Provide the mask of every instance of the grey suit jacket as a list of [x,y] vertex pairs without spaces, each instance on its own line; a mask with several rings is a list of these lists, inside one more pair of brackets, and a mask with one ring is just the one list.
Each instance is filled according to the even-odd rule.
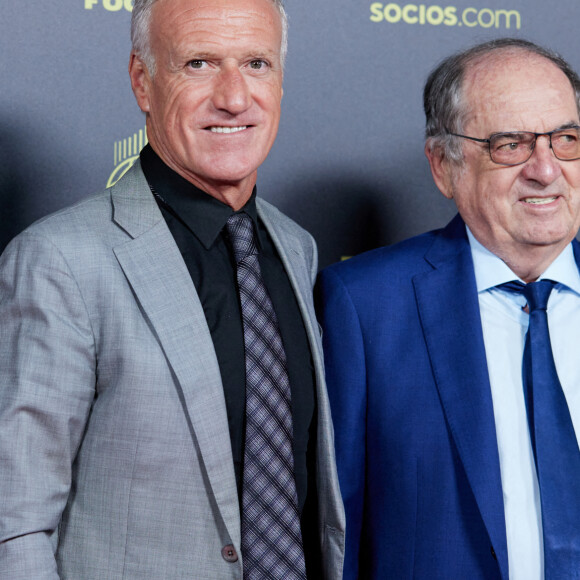
[[[117,185],[35,224],[12,242],[0,258],[0,577],[12,580],[97,579],[242,579],[242,560],[228,562],[222,555],[223,546],[232,544],[240,555],[240,515],[223,390],[217,361],[202,307],[184,262],[137,163]],[[324,381],[320,339],[310,294],[317,267],[316,248],[310,235],[266,202],[258,199],[258,211],[272,237],[295,290],[311,346],[316,375],[318,411],[317,476],[320,518],[319,531],[325,579],[341,578],[344,547],[344,518],[335,466],[332,427]]]

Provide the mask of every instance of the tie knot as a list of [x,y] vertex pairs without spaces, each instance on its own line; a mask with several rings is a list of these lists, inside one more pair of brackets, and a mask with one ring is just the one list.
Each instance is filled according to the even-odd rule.
[[523,294],[528,304],[528,308],[530,313],[536,310],[546,310],[548,300],[551,292],[556,282],[549,280],[540,280],[540,281],[524,284],[517,281],[513,281],[499,285],[497,287],[513,293]]
[[233,249],[236,263],[238,263],[248,256],[253,255],[258,253],[255,241],[253,221],[249,215],[243,212],[234,214],[227,219],[226,227]]
[[550,280],[542,280],[535,282],[526,284],[523,289],[524,297],[525,295],[529,307],[530,313],[536,310],[546,310],[548,300],[555,283]]

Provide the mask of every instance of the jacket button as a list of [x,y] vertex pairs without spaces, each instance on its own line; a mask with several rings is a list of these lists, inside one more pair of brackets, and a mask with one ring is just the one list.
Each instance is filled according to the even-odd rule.
[[493,547],[494,546],[490,546],[490,548],[491,554],[495,561],[497,561],[497,557]]
[[236,551],[233,545],[229,544],[222,548],[221,554],[225,561],[232,563],[237,561],[238,560],[238,556]]

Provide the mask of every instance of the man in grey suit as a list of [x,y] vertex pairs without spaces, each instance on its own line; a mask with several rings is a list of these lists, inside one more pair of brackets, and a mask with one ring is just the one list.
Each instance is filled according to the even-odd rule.
[[[278,0],[135,0],[129,73],[137,102],[146,115],[149,143],[132,169],[111,188],[39,222],[14,239],[0,258],[0,577],[12,580],[170,579],[341,578],[344,546],[344,520],[333,453],[333,435],[323,374],[320,341],[310,294],[317,268],[316,247],[310,235],[266,202],[255,198],[256,172],[274,142],[279,120],[287,18]],[[284,383],[285,416],[267,417],[265,422],[288,421],[290,426],[267,438],[257,429],[265,450],[283,430],[282,442],[262,464],[260,453],[248,459],[249,424],[254,422],[245,399],[255,382],[247,373],[249,352],[247,308],[237,295],[245,285],[230,223],[250,223],[252,257],[259,251],[256,277],[274,318],[255,332],[259,340],[262,328],[275,329],[285,379],[273,377],[268,347],[257,361],[266,378],[256,385]],[[255,485],[283,451],[291,454],[286,466],[291,475],[272,496],[272,479],[256,494]],[[259,508],[246,503],[250,484]],[[284,506],[272,520],[266,518],[277,506]],[[267,305],[254,304],[256,318]],[[250,463],[254,470],[253,479],[246,474]]]

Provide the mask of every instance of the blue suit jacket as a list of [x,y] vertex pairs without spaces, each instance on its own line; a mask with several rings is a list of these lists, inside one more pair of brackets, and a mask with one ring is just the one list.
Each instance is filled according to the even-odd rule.
[[326,269],[320,276],[318,291],[327,370],[327,380],[335,428],[339,478],[347,515],[347,547],[344,578],[452,580],[508,579],[508,565],[503,501],[494,418],[471,252],[462,220],[458,216],[443,230],[424,234],[390,248],[379,249]]

